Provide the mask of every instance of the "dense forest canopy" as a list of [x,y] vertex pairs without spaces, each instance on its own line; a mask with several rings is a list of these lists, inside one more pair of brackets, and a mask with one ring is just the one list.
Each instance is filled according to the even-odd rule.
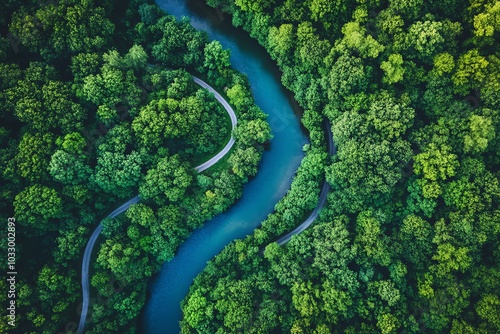
[[[183,303],[182,333],[489,333],[500,333],[500,136],[500,39],[500,4],[494,0],[407,1],[403,0],[206,0],[208,4],[230,14],[234,26],[241,27],[262,44],[281,69],[283,82],[304,110],[302,120],[311,140],[289,191],[255,233],[226,247],[198,276]],[[175,254],[176,249],[195,227],[229,207],[241,194],[243,183],[256,173],[263,145],[271,136],[264,115],[254,104],[245,78],[230,68],[228,51],[191,27],[186,19],[179,22],[146,1],[68,0],[40,2],[25,0],[0,3],[0,140],[2,219],[14,216],[21,230],[17,253],[24,267],[17,294],[20,317],[15,332],[23,333],[75,332],[80,294],[80,261],[88,236],[102,217],[123,200],[139,193],[144,201],[117,218],[104,220],[103,240],[96,255],[91,282],[94,296],[87,333],[136,333],[136,319],[145,301],[147,279]],[[238,113],[239,125],[233,134],[237,142],[229,157],[207,173],[197,174],[192,168],[218,151],[231,135],[229,120],[212,95],[194,84],[190,74],[196,72],[225,94]],[[320,187],[325,180],[331,186],[327,204],[314,224],[282,247],[273,241],[300,223],[317,204]],[[338,153],[328,156],[324,129],[325,119],[329,122]],[[0,290],[7,291],[7,282],[1,281]],[[11,329],[2,321],[0,331]]]
[[[196,227],[228,208],[241,195],[243,184],[256,173],[265,142],[271,138],[265,114],[254,104],[246,78],[230,67],[229,54],[217,41],[209,42],[206,35],[192,28],[187,20],[178,21],[160,10],[156,5],[141,0],[124,3],[95,0],[42,1],[7,1],[0,4],[2,35],[0,39],[0,158],[3,169],[0,175],[1,217],[7,223],[7,217],[15,217],[17,224],[17,254],[21,275],[17,276],[17,316],[15,329],[4,321],[0,322],[0,332],[37,333],[75,332],[81,310],[81,263],[84,248],[92,231],[106,215],[126,200],[138,194],[142,200],[115,219],[104,219],[101,241],[95,254],[91,271],[92,298],[86,333],[135,332],[135,321],[145,301],[147,280],[173,257],[176,249]],[[239,123],[234,133],[235,145],[226,158],[204,173],[198,174],[194,168],[220,151],[232,136],[229,116],[213,95],[193,82],[192,74],[201,76],[222,93],[235,108]],[[1,291],[7,291],[7,283],[4,279],[0,284]],[[1,293],[0,302],[7,305],[7,295]],[[7,238],[2,238],[0,244],[7,250]]]
[[[231,14],[233,25],[242,27],[264,46],[283,71],[282,81],[305,110],[302,122],[310,130],[311,144],[288,194],[276,206],[275,210],[254,234],[229,245],[211,261],[195,281],[183,303],[182,333],[266,333],[275,332],[298,333],[495,333],[500,331],[500,157],[498,132],[500,124],[500,48],[499,2],[494,0],[417,1],[241,0],[207,0],[208,4]],[[323,173],[331,186],[327,205],[314,225],[282,247],[272,241],[296,225],[313,208]],[[324,159],[325,147],[320,125],[325,117],[331,122],[337,155]]]

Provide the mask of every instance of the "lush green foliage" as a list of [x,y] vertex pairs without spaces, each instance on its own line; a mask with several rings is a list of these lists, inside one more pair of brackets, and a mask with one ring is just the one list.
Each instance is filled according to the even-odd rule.
[[[311,145],[288,194],[276,205],[276,209],[254,234],[231,244],[212,260],[198,277],[183,303],[182,333],[269,332],[304,333],[444,333],[491,333],[500,331],[498,318],[500,294],[500,215],[499,92],[500,54],[498,28],[498,3],[494,1],[320,1],[247,1],[209,0],[209,4],[231,13],[234,25],[241,26],[264,46],[283,71],[282,80],[305,110],[303,122],[310,131]],[[324,172],[331,187],[327,205],[314,225],[282,247],[271,241],[300,222],[308,211],[316,205],[318,186]],[[319,126],[323,117],[330,119],[338,153],[329,161],[324,156],[324,145]]]
[[[230,67],[228,51],[191,27],[188,21],[177,22],[173,17],[164,15],[157,6],[141,1],[131,1],[128,5],[98,0],[63,0],[50,2],[4,2],[0,5],[2,29],[9,32],[8,38],[0,39],[0,158],[3,168],[0,175],[2,220],[15,216],[18,226],[18,255],[23,267],[17,286],[18,325],[15,330],[20,333],[42,333],[75,332],[81,304],[80,271],[82,254],[90,234],[101,219],[120,203],[138,193],[143,200],[141,204],[132,205],[124,215],[103,221],[103,242],[98,244],[91,271],[92,299],[85,333],[134,332],[136,318],[145,301],[147,280],[167,261],[173,257],[177,248],[193,229],[229,207],[241,194],[243,184],[256,173],[265,142],[271,137],[263,112],[254,105],[246,79]],[[231,123],[226,112],[210,93],[193,82],[190,72],[207,79],[222,92],[226,90],[242,124],[236,130],[236,148],[230,152],[228,160],[216,169],[197,174],[193,168],[217,153],[231,137]],[[10,331],[1,322],[0,332]],[[6,303],[6,294],[2,294],[0,301]],[[7,248],[4,237],[0,244]],[[0,287],[7,290],[4,281]]]

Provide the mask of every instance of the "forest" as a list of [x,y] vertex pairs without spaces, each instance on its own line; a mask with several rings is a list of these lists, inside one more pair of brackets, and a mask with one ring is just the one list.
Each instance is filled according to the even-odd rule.
[[[304,111],[301,119],[310,139],[290,189],[259,228],[245,238],[231,243],[200,272],[182,303],[181,333],[500,333],[500,97],[500,3],[495,0],[346,0],[205,0],[261,44],[282,71],[281,81]],[[136,333],[138,315],[146,300],[147,282],[196,227],[230,207],[241,196],[244,183],[256,174],[265,143],[272,138],[265,114],[255,105],[246,77],[231,68],[228,51],[190,26],[188,19],[177,21],[149,1],[112,2],[108,0],[6,1],[0,3],[0,100],[1,220],[15,217],[19,230],[17,255],[24,275],[19,276],[17,300],[20,315],[15,330],[2,321],[0,332],[37,333],[75,333],[81,299],[80,276],[81,256],[93,228],[118,204],[138,193],[143,200],[115,219],[106,219],[91,278],[94,300],[86,333]],[[323,181],[330,185],[327,203],[313,225],[281,247],[274,241],[296,226],[316,207]],[[197,74],[225,95],[238,114],[238,128],[231,134],[229,119],[214,97],[193,83],[191,75]],[[232,135],[237,141],[229,157],[201,175],[193,168],[220,150]],[[330,123],[337,154],[328,155],[324,121]],[[7,281],[2,280],[0,290],[8,292]],[[0,303],[6,306],[7,296],[0,293]],[[0,245],[7,250],[4,237]]]
[[[131,333],[136,331],[136,319],[145,301],[148,279],[173,257],[177,248],[195,228],[225,210],[241,196],[243,185],[255,174],[266,142],[271,138],[266,116],[254,103],[246,77],[231,68],[228,53],[217,41],[210,42],[205,34],[192,28],[187,20],[177,21],[150,2],[138,0],[125,3],[103,0],[62,0],[58,1],[7,1],[0,4],[2,35],[0,39],[0,101],[1,219],[7,223],[9,217],[14,217],[17,224],[17,260],[20,266],[16,284],[17,319],[14,328],[5,321],[0,322],[0,333],[76,333],[82,305],[81,270],[83,250],[94,228],[111,211],[125,200],[139,194],[141,200],[115,219],[105,219],[91,270],[92,301],[85,333]],[[232,134],[229,116],[213,95],[193,82],[192,75],[200,76],[225,96],[236,109],[238,125]],[[230,153],[209,170],[199,174],[193,168],[223,149],[231,136],[236,140]],[[7,293],[1,293],[0,304],[7,305]],[[1,280],[0,289],[8,292],[7,281]],[[7,250],[7,238],[1,238],[0,245]]]
[[[500,124],[500,3],[494,0],[452,0],[440,1],[368,0],[346,1],[314,0],[207,0],[208,4],[230,14],[234,26],[241,27],[263,45],[282,70],[282,83],[291,90],[304,111],[302,122],[309,132],[311,142],[289,192],[254,233],[229,245],[211,261],[195,281],[183,303],[181,333],[500,333],[500,157],[498,132]],[[331,187],[327,204],[314,224],[282,247],[273,241],[300,223],[315,205],[323,173]],[[321,126],[324,119],[330,120],[337,153],[331,157],[323,157],[326,151]]]

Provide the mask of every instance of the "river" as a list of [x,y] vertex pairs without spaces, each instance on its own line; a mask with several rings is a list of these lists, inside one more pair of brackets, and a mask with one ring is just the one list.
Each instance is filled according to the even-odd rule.
[[231,63],[234,68],[248,76],[256,103],[267,115],[273,135],[269,149],[264,153],[257,176],[245,186],[242,198],[225,213],[216,217],[197,230],[180,246],[174,259],[164,265],[159,273],[153,277],[149,285],[147,301],[139,320],[139,332],[150,334],[165,333],[178,333],[181,316],[180,302],[186,295],[193,280],[203,269],[208,261],[232,241],[250,234],[267,216],[289,188],[295,171],[303,157],[302,146],[308,142],[307,136],[300,124],[297,108],[289,93],[280,83],[280,71],[263,48],[244,31],[232,27],[230,19],[226,14],[222,22],[213,9],[191,1],[177,0],[157,0],[157,4],[164,10],[179,18],[187,15],[196,29],[206,31],[210,39],[220,41],[223,47],[231,51]]

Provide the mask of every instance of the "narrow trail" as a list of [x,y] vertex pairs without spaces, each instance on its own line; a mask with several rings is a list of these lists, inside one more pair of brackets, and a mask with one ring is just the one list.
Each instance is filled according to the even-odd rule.
[[[324,207],[330,187],[329,183],[325,180],[322,189],[320,193],[318,204],[307,219],[293,230],[275,241],[280,245],[286,244],[290,240],[292,236],[300,233],[309,227],[319,214],[320,210]],[[330,123],[327,121],[325,121],[326,133],[328,138],[327,139],[328,151],[329,155],[335,155],[336,149],[333,139]]]
[[[88,312],[90,295],[89,290],[89,269],[91,256],[97,239],[103,228],[102,222],[100,223],[93,232],[86,246],[82,262],[82,293],[83,297],[82,308],[79,324],[77,331],[78,334],[83,334]],[[237,118],[233,109],[229,104],[218,92],[205,82],[197,77],[193,76],[193,80],[195,83],[213,93],[218,102],[222,105],[230,117],[232,126],[232,130],[234,130],[237,124]],[[194,168],[199,174],[215,164],[230,151],[235,142],[234,138],[232,136],[223,149],[217,154],[206,162]],[[140,202],[139,196],[137,195],[124,203],[107,216],[106,218],[113,218],[125,211],[132,205]]]

